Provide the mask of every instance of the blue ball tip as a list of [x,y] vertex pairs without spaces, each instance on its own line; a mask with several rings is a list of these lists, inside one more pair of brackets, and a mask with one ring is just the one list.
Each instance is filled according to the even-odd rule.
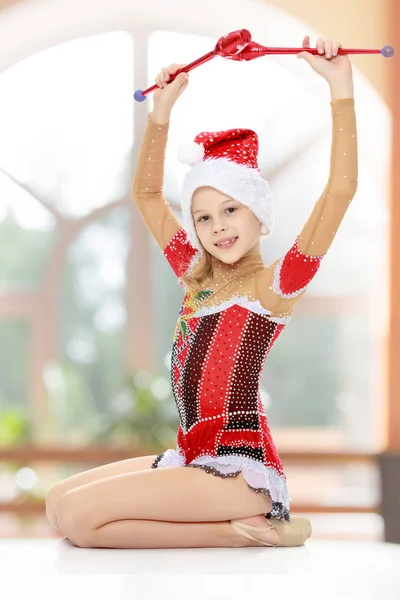
[[391,58],[394,56],[395,52],[394,48],[392,46],[386,45],[388,46],[384,46],[381,50],[381,54],[386,58]]
[[139,102],[143,102],[146,98],[147,97],[143,95],[142,90],[136,90],[134,94],[134,99]]

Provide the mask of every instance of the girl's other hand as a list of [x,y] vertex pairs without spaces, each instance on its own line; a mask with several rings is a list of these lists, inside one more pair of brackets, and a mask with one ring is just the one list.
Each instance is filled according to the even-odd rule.
[[171,110],[179,96],[182,94],[187,87],[189,82],[189,77],[188,73],[182,72],[170,83],[171,76],[186,66],[185,64],[173,64],[168,67],[163,68],[156,76],[155,81],[159,89],[154,92],[154,104],[164,109]]
[[[320,55],[314,55],[307,51],[301,52],[297,55],[297,58],[303,58],[308,62],[315,72],[322,76],[328,82],[331,87],[352,82],[352,67],[348,55],[338,55],[337,53],[339,48],[342,48],[342,43],[328,39],[319,38],[316,43],[316,47]],[[310,38],[308,35],[304,37],[302,47],[305,48],[310,48]]]

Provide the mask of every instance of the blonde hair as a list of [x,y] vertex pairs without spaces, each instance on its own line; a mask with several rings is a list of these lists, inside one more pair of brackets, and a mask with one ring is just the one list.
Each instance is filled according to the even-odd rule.
[[184,287],[186,291],[194,295],[200,292],[202,283],[213,275],[213,264],[212,255],[207,250],[203,249],[203,254],[189,272],[184,274],[178,278]]

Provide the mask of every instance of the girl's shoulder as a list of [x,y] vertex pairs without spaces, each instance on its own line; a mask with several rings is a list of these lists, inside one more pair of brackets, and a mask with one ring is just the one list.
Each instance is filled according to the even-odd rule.
[[281,259],[278,259],[268,266],[256,273],[255,280],[254,295],[260,303],[262,307],[271,312],[272,316],[281,317],[287,317],[291,315],[295,306],[305,293],[302,292],[292,297],[283,297],[277,293],[277,287],[278,265]]

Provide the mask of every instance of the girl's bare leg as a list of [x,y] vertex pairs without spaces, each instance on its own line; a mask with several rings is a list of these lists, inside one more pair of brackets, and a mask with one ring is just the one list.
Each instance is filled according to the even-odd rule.
[[49,521],[54,528],[61,533],[56,520],[56,508],[59,500],[63,494],[82,485],[117,475],[144,470],[150,469],[157,455],[149,455],[151,456],[137,457],[115,462],[90,469],[69,477],[54,485],[47,494],[46,499],[46,514]]
[[[241,473],[237,477],[224,479],[206,473],[199,469],[172,467],[118,475],[80,486],[63,494],[57,505],[56,518],[62,533],[74,544],[81,547],[127,547],[131,548],[146,547],[195,547],[199,544],[208,547],[218,546],[233,547],[252,544],[251,540],[242,541],[228,522],[233,519],[245,519],[270,512],[271,502],[265,495],[255,493],[249,489]],[[279,541],[279,534],[274,530],[270,530],[263,541],[273,544]]]

